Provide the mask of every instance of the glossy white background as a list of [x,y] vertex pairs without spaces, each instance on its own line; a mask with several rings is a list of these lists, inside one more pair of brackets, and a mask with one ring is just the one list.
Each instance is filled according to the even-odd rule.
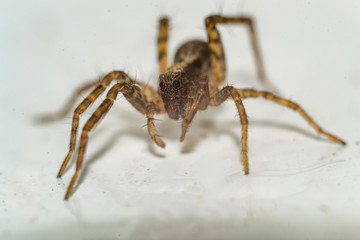
[[[355,1],[187,1],[168,1],[1,1],[0,6],[1,151],[0,170],[0,239],[254,239],[356,239],[360,221],[360,138],[359,131],[360,109],[360,40],[359,19],[360,3]],[[151,142],[145,126],[146,120],[120,96],[112,110],[91,135],[79,186],[69,201],[62,200],[74,169],[72,163],[61,180],[55,177],[67,150],[71,125],[71,116],[54,123],[40,126],[34,123],[34,115],[59,109],[76,87],[89,80],[97,79],[104,74],[115,69],[124,70],[137,79],[156,85],[157,67],[155,42],[159,15],[171,16],[170,49],[171,56],[180,43],[192,37],[205,39],[204,18],[211,13],[251,14],[256,20],[267,73],[282,95],[299,103],[321,126],[345,139],[349,145],[343,147],[319,136],[299,115],[288,109],[260,99],[251,99],[244,101],[249,119],[249,154],[251,175],[244,176],[240,155],[240,125],[234,104],[230,101],[220,107],[198,113],[183,143],[178,142],[181,123],[159,115],[158,130],[167,145],[166,149],[160,149]],[[262,88],[256,77],[246,29],[242,27],[221,27],[228,63],[228,83],[238,87]],[[87,119],[94,106],[81,117]]]

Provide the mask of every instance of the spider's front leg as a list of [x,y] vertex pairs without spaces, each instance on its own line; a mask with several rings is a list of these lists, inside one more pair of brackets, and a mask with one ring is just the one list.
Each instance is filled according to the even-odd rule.
[[249,168],[247,152],[247,139],[248,121],[245,109],[241,99],[241,96],[237,89],[231,86],[227,86],[222,89],[221,90],[216,92],[210,99],[210,105],[215,106],[217,106],[221,104],[225,101],[231,96],[234,101],[237,108],[242,126],[242,149],[244,166],[244,170],[245,174],[249,174]]
[[[111,108],[119,92],[123,93],[125,97],[138,111],[147,116],[148,120],[148,130],[150,135],[159,146],[164,147],[164,144],[156,133],[153,121],[153,113],[160,113],[164,112],[162,103],[160,97],[155,97],[153,101],[148,101],[148,97],[154,97],[155,91],[143,84],[138,84],[127,76],[124,72],[116,72],[118,81],[108,92],[106,98],[87,121],[83,128],[80,139],[79,151],[76,163],[76,169],[68,188],[65,197],[66,200],[70,195],[74,185],[78,177],[79,172],[81,168],[87,144],[88,140],[88,132],[92,130],[95,124],[101,120]],[[60,171],[62,172],[67,163],[69,155],[67,156]],[[87,106],[81,103],[78,108],[84,109]],[[92,93],[88,97],[93,98]],[[76,130],[74,136],[76,137]],[[141,86],[145,86],[142,89]]]
[[[116,80],[120,78],[123,73],[118,71],[114,71],[106,75],[93,91],[81,102],[75,110],[73,116],[72,126],[70,139],[69,150],[65,158],[59,171],[57,176],[60,178],[62,175],[68,163],[68,162],[72,155],[75,148],[76,138],[77,131],[79,123],[79,118],[82,113],[103,93],[113,80]],[[85,89],[90,88],[91,84],[87,85]]]

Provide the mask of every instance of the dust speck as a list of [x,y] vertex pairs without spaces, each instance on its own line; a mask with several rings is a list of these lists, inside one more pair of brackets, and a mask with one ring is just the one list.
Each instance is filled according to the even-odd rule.
[[319,206],[320,211],[324,213],[328,213],[330,211],[330,207],[328,205],[324,204],[323,204]]

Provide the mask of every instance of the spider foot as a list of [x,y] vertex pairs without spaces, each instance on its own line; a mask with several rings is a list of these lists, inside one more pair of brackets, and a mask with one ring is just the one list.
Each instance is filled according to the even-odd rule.
[[155,143],[162,148],[165,148],[165,143],[161,140],[159,136],[156,135],[154,138]]

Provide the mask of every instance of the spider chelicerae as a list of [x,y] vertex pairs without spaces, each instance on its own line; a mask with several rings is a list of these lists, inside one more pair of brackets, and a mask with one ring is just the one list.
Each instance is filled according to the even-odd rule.
[[247,16],[231,17],[212,15],[205,19],[208,41],[195,40],[184,43],[176,52],[173,66],[169,65],[167,47],[169,21],[167,17],[160,20],[157,44],[158,57],[160,72],[158,83],[159,88],[156,90],[145,84],[134,80],[122,71],[114,71],[109,73],[99,82],[91,82],[78,89],[64,109],[55,114],[46,116],[43,120],[53,120],[64,116],[70,111],[72,104],[81,93],[89,89],[94,88],[92,92],[78,105],[73,114],[69,151],[66,156],[58,173],[58,177],[61,177],[75,149],[76,138],[80,115],[115,81],[108,91],[105,99],[86,122],[81,133],[75,172],[66,192],[65,199],[69,198],[80,171],[83,161],[88,140],[88,133],[105,115],[109,111],[118,95],[121,92],[134,108],[146,116],[148,132],[157,145],[164,148],[165,144],[157,134],[154,123],[154,115],[167,113],[170,118],[175,120],[182,119],[182,132],[179,141],[183,141],[188,128],[198,110],[204,110],[209,106],[218,106],[231,97],[238,111],[242,127],[242,152],[245,175],[249,173],[249,169],[247,153],[247,136],[248,122],[245,109],[242,100],[246,98],[261,97],[290,108],[296,111],[318,132],[326,136],[336,143],[345,144],[343,140],[319,127],[299,105],[289,100],[277,96],[270,92],[250,89],[239,89],[232,86],[219,87],[225,82],[225,58],[221,38],[217,28],[217,24],[224,24],[237,23],[246,25],[248,28],[252,46],[259,79],[264,83],[266,78],[259,48],[253,20]]

